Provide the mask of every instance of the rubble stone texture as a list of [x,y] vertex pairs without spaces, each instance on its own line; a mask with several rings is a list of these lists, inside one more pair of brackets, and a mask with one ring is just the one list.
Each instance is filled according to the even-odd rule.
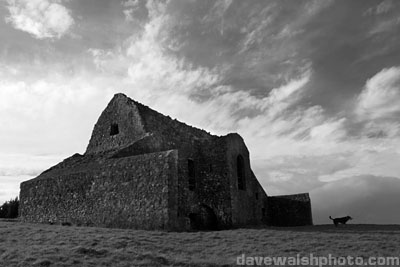
[[308,194],[303,194],[288,196],[268,197],[250,167],[249,152],[241,136],[237,134],[230,134],[219,137],[167,117],[129,98],[123,94],[116,94],[102,113],[93,130],[85,155],[75,154],[33,179],[21,183],[20,198],[20,217],[22,221],[30,222],[53,223],[122,228],[174,230],[178,231],[216,229],[227,229],[235,227],[258,225],[267,225],[288,226],[312,224],[311,205]]

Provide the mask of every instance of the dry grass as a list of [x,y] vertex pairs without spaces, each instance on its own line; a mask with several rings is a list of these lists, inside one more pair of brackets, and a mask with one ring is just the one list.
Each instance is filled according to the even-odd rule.
[[234,266],[237,257],[244,253],[248,256],[296,256],[296,254],[326,256],[330,253],[336,256],[400,256],[400,225],[348,225],[336,228],[330,225],[286,228],[242,229],[223,231],[182,233],[151,231],[59,226],[0,221],[0,266],[178,266]]

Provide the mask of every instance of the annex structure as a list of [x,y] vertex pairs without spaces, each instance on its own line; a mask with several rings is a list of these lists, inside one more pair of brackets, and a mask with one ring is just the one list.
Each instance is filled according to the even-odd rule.
[[27,222],[62,223],[77,225],[141,229],[160,229],[181,231],[211,229],[225,229],[245,226],[260,225],[291,226],[312,224],[311,205],[308,194],[268,197],[250,168],[249,152],[241,136],[237,134],[229,134],[225,136],[215,136],[165,116],[129,98],[123,94],[116,94],[102,113],[95,126],[86,151],[83,155],[75,154],[31,180],[21,183],[20,198],[20,219]]

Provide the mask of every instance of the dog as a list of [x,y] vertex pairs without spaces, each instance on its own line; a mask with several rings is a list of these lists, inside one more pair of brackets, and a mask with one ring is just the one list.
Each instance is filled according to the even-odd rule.
[[338,218],[332,218],[330,215],[329,217],[333,222],[336,227],[341,223],[342,224],[346,224],[347,222],[348,221],[353,219],[353,218],[349,216]]

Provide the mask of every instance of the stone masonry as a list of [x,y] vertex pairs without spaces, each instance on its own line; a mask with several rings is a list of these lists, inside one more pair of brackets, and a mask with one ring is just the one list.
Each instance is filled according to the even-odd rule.
[[116,94],[102,113],[94,128],[86,152],[82,155],[76,154],[47,170],[35,178],[21,183],[20,200],[20,219],[27,222],[38,222],[69,223],[78,225],[142,229],[159,229],[183,231],[192,230],[212,230],[255,225],[266,225],[287,226],[312,224],[311,206],[308,194],[273,197],[268,197],[250,167],[249,152],[241,136],[234,134],[219,137],[167,117],[121,94]]

